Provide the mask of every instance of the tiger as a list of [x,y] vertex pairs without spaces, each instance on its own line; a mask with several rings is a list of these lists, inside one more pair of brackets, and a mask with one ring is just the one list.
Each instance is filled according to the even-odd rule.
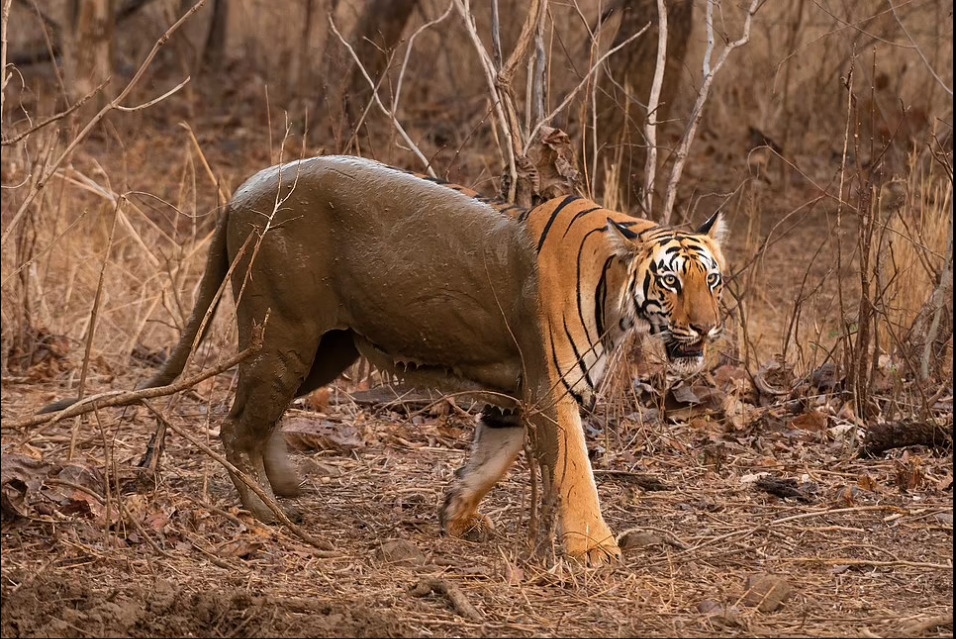
[[[575,193],[526,208],[483,196],[471,189],[360,157],[328,155],[268,167],[248,179],[229,200],[213,234],[194,309],[179,342],[159,371],[139,388],[167,385],[181,374],[230,269],[241,350],[251,345],[255,326],[268,316],[258,353],[239,363],[235,400],[221,427],[222,445],[231,464],[256,481],[269,497],[298,495],[301,487],[277,423],[293,400],[334,381],[362,355],[378,369],[403,377],[409,384],[469,395],[483,402],[468,458],[457,472],[438,513],[444,535],[479,541],[492,537],[494,523],[479,511],[480,502],[509,470],[527,441],[543,478],[544,492],[557,507],[557,528],[565,554],[594,566],[621,556],[615,537],[603,517],[580,414],[592,408],[614,355],[631,333],[648,333],[663,340],[672,373],[687,376],[703,368],[706,347],[720,335],[724,221],[719,211],[693,232],[663,226],[606,208]],[[243,506],[262,521],[274,521],[274,513],[239,477],[231,476]],[[50,404],[45,410],[63,409],[75,399]]]

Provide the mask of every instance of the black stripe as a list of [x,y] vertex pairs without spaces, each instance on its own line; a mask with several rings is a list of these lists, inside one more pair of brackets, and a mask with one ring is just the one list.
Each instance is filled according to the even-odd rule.
[[549,336],[550,338],[553,362],[559,378],[567,391],[572,397],[578,405],[583,405],[583,399],[570,387],[565,379],[560,366],[554,344],[554,340],[553,333],[550,329],[550,323],[549,325]]
[[607,292],[607,273],[615,257],[612,256],[607,258],[596,291],[595,298],[595,321],[599,339],[601,339],[604,344],[606,339],[604,321],[604,315]]
[[588,326],[583,316],[582,301],[581,294],[582,290],[581,281],[581,260],[587,240],[593,233],[603,233],[607,227],[600,227],[591,230],[585,235],[580,244],[577,259],[577,307],[579,319],[585,331],[586,336],[589,342],[591,342],[591,338]]
[[566,196],[558,206],[553,211],[541,235],[537,249],[539,253],[542,248],[550,229],[556,218],[567,205],[577,200],[581,199],[580,196],[574,195]]
[[566,237],[570,230],[573,224],[580,218],[588,214],[601,209],[601,207],[595,207],[593,208],[587,209],[579,212],[573,217],[565,231],[562,237]]
[[[565,332],[577,360],[584,379],[589,389],[593,391],[594,387],[594,384],[590,377],[589,371],[586,363],[577,348],[574,340],[568,328],[565,317],[562,317]],[[593,352],[593,345],[589,341],[590,348]]]

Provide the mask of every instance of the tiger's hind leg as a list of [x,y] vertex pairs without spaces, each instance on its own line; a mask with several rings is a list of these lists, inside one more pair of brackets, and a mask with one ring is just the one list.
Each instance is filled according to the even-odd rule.
[[[240,363],[237,389],[233,406],[221,429],[221,437],[227,460],[257,484],[270,499],[276,494],[290,493],[297,489],[297,481],[285,456],[284,443],[277,424],[312,365],[321,335],[315,324],[303,322],[296,318],[273,313],[269,320],[260,351],[253,357]],[[244,506],[260,521],[271,522],[275,520],[274,512],[237,476],[231,476]],[[250,309],[240,307],[240,346],[251,343],[252,319]]]
[[[296,391],[295,396],[300,397],[332,382],[348,368],[359,357],[350,331],[336,330],[327,332],[322,336],[311,369]],[[288,455],[285,438],[280,428],[275,428],[270,437],[263,457],[264,469],[273,490],[278,496],[292,497],[299,495],[301,491],[298,475]]]
[[478,505],[482,499],[509,469],[522,448],[524,440],[524,430],[520,413],[507,414],[498,408],[488,406],[482,412],[482,416],[476,428],[471,454],[466,464],[456,472],[456,480],[447,494],[440,515],[443,534],[475,541],[486,541],[494,530],[490,519],[478,511]]

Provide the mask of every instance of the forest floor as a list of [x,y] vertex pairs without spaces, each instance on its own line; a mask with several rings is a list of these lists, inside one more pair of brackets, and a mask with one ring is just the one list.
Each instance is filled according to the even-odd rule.
[[[613,566],[590,570],[561,560],[558,548],[533,556],[528,541],[530,478],[523,459],[488,498],[484,509],[498,525],[494,539],[482,545],[439,536],[437,511],[455,470],[465,459],[475,418],[469,407],[342,381],[292,407],[282,422],[304,476],[305,495],[294,501],[303,515],[302,529],[322,546],[319,550],[286,528],[260,525],[238,508],[235,492],[222,466],[182,438],[169,432],[155,472],[142,465],[158,422],[144,407],[102,410],[78,422],[68,420],[27,430],[3,428],[1,597],[3,637],[68,636],[517,636],[952,636],[953,574],[952,448],[909,447],[869,457],[859,454],[864,429],[825,367],[793,373],[786,367],[763,366],[763,391],[739,361],[730,357],[690,383],[664,391],[652,366],[628,361],[624,394],[604,400],[586,421],[604,517],[622,537],[623,561]],[[812,266],[817,250],[833,226],[790,214],[811,198],[813,184],[799,180],[786,186],[765,185],[758,196],[762,214],[755,236],[764,238],[786,218],[779,242],[761,258],[761,288],[754,307],[767,319],[757,324],[755,363],[768,362],[786,330],[788,315],[809,264],[812,278],[826,279],[828,264]],[[2,380],[2,421],[26,418],[45,403],[70,393],[82,357],[81,344],[67,356],[54,347],[42,365]],[[183,394],[156,402],[168,420],[220,450],[217,426],[228,409],[234,377],[229,371]],[[237,159],[241,126],[209,144],[209,163],[239,179],[266,164],[261,149]],[[141,187],[161,159],[166,129],[141,136],[122,158],[125,179]],[[132,388],[151,373],[144,357],[118,368],[103,360],[93,361],[89,392]],[[739,179],[706,172],[692,163],[689,180],[708,192],[733,192]],[[734,214],[730,253],[744,250],[753,215]],[[935,414],[952,416],[952,382],[932,397]],[[106,167],[117,160],[91,142],[84,151]],[[891,397],[894,381],[874,391]]]

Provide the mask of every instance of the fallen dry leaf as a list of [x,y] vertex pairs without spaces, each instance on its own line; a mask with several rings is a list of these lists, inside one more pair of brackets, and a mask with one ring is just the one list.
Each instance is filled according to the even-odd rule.
[[755,607],[761,612],[767,613],[772,612],[780,608],[785,600],[792,594],[792,587],[783,578],[762,573],[749,576],[746,582],[746,591],[741,600],[744,605]]
[[328,412],[330,404],[331,392],[328,387],[323,387],[314,391],[306,396],[303,401],[303,406],[307,409],[316,412],[324,413]]
[[622,535],[618,540],[619,547],[624,550],[644,548],[663,545],[664,541],[661,536],[651,532],[650,531],[629,531]]
[[857,485],[860,489],[872,492],[879,492],[879,484],[870,476],[866,474],[858,476]]
[[50,474],[55,467],[35,458],[18,454],[11,454],[0,457],[0,513],[4,522],[10,522],[29,515],[29,504],[27,498],[28,492],[38,490],[42,483],[42,479]]
[[813,410],[797,417],[789,423],[792,428],[806,431],[817,432],[827,429],[828,419],[827,415],[819,411]]
[[288,420],[282,428],[287,442],[292,448],[302,451],[327,450],[343,453],[366,445],[358,430],[353,426],[302,417],[296,417]]
[[215,553],[222,557],[248,558],[256,554],[262,547],[262,543],[256,540],[248,539],[244,537],[241,537],[225,542],[217,546]]
[[391,563],[396,563],[417,565],[425,563],[425,557],[421,550],[411,542],[403,539],[395,539],[384,542],[376,551],[375,555],[377,559]]

